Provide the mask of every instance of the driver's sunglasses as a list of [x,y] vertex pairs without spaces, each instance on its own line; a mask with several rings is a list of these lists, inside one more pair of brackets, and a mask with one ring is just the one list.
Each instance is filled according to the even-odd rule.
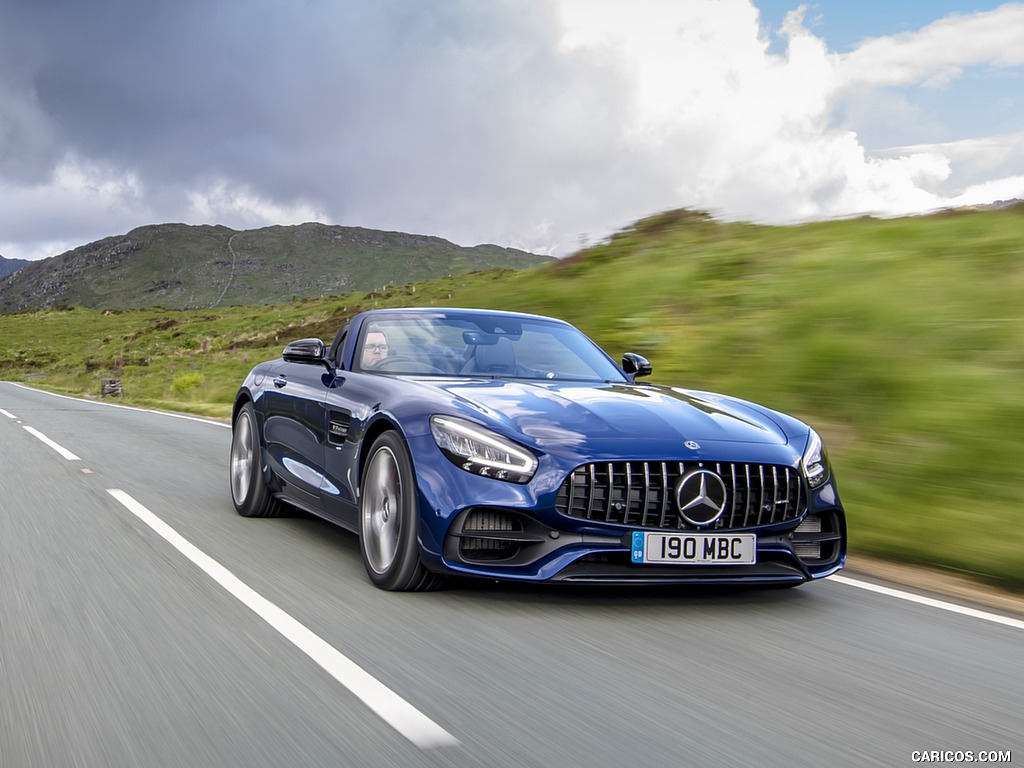
[[368,343],[364,345],[364,351],[369,352],[385,352],[389,349],[389,345],[385,343],[383,344],[376,344]]

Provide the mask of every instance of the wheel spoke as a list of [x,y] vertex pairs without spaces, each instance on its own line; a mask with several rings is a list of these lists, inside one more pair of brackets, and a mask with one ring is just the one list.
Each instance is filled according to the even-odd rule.
[[370,565],[376,573],[384,574],[391,566],[397,555],[400,539],[402,507],[402,495],[401,480],[396,460],[390,449],[384,447],[377,451],[371,459],[363,489],[361,534],[364,538],[364,546]]
[[397,551],[398,539],[398,524],[385,524],[380,531],[380,547],[382,564],[390,565]]
[[232,445],[231,460],[231,471],[232,487],[236,502],[244,503],[248,494],[251,479],[252,465],[251,430],[249,420],[243,416],[238,420]]

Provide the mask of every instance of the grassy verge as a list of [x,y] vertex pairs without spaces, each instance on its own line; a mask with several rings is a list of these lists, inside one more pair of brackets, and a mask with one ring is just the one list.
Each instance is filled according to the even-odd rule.
[[782,228],[712,222],[689,212],[669,212],[640,222],[610,240],[555,265],[527,271],[479,273],[372,294],[355,294],[271,307],[241,307],[185,312],[152,309],[115,313],[77,309],[0,315],[0,377],[19,380],[27,375],[46,374],[33,383],[62,392],[98,394],[101,375],[116,372],[125,386],[124,402],[218,416],[227,414],[237,385],[254,362],[278,356],[286,341],[308,335],[329,339],[348,316],[365,307],[413,305],[486,306],[556,315],[574,323],[616,357],[628,349],[647,355],[655,366],[654,380],[739,395],[800,416],[819,428],[829,446],[850,518],[852,548],[863,553],[950,568],[1005,587],[1024,590],[1024,531],[1018,521],[1024,502],[1024,267],[1024,210],[1018,209],[882,221],[867,219]]

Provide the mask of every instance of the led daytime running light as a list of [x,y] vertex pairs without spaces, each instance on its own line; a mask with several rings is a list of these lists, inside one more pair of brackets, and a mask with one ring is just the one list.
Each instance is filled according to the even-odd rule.
[[808,444],[801,461],[801,467],[811,489],[815,489],[821,486],[829,477],[829,470],[827,457],[822,440],[815,431],[811,430],[808,440]]
[[490,430],[463,420],[449,417],[436,416],[431,418],[431,431],[436,442],[447,457],[463,469],[474,474],[515,482],[528,482],[537,469],[537,459],[532,453]]

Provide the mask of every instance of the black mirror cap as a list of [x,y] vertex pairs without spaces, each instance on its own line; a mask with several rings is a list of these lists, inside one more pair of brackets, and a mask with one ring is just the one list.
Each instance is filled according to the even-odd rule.
[[282,355],[284,360],[288,362],[309,363],[320,363],[325,360],[326,348],[322,340],[314,338],[308,338],[291,342],[287,344]]
[[622,368],[626,374],[635,378],[650,375],[653,369],[651,364],[647,359],[640,355],[633,353],[625,353],[622,358]]

